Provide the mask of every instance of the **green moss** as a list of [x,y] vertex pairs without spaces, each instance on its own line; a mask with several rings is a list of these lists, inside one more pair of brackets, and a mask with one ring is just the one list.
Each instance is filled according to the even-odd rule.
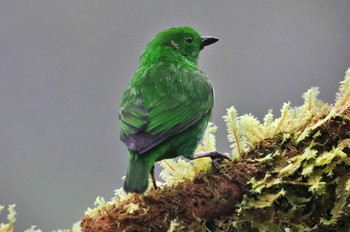
[[[350,225],[347,219],[349,215],[350,175],[350,131],[349,110],[350,90],[346,88],[350,82],[350,71],[348,70],[337,97],[338,102],[332,107],[323,103],[316,98],[319,93],[317,88],[312,88],[303,95],[304,105],[290,109],[290,104],[285,104],[281,111],[281,117],[272,121],[270,113],[265,117],[269,123],[264,123],[270,127],[275,127],[275,134],[266,134],[265,138],[259,141],[255,141],[243,158],[244,159],[250,158],[258,161],[265,166],[266,173],[264,177],[260,179],[253,178],[249,182],[251,189],[246,196],[247,200],[240,203],[238,211],[241,213],[231,217],[232,223],[237,231],[277,231],[287,227],[294,231],[350,231]],[[261,215],[264,215],[264,220],[261,220]]]

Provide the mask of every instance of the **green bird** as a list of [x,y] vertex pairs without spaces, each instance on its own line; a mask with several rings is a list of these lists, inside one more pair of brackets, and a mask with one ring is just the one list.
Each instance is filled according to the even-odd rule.
[[208,123],[214,103],[213,88],[208,76],[198,69],[198,60],[200,51],[206,46],[219,41],[216,37],[208,36],[202,37],[193,29],[189,27],[169,28],[157,35],[150,41],[139,59],[139,67],[122,95],[119,114],[120,138],[128,148],[130,158],[124,184],[124,191],[129,192],[144,193],[148,186],[148,174],[151,173],[154,187],[156,188],[156,183],[154,177],[154,163],[161,160],[181,156],[191,159],[199,157],[221,157],[222,155],[217,152],[194,155],[195,150],[202,138]]

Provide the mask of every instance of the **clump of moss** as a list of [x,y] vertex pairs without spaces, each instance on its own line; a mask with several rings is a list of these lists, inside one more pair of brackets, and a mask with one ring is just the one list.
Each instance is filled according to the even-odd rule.
[[[342,82],[335,106],[330,106],[317,99],[318,89],[313,87],[303,95],[304,105],[293,108],[285,104],[281,111],[281,117],[272,121],[269,115],[269,126],[255,123],[252,129],[244,128],[252,133],[258,130],[263,139],[255,140],[247,135],[247,140],[252,142],[248,150],[241,159],[252,159],[258,161],[266,172],[262,178],[253,178],[249,181],[250,191],[236,209],[239,213],[230,218],[230,226],[238,231],[281,231],[285,228],[289,228],[293,231],[350,231],[350,225],[347,219],[349,217],[350,175],[350,122],[349,118],[350,94],[350,70],[348,70],[344,81]],[[276,129],[271,131],[271,126]]]
[[[16,220],[16,214],[17,214],[15,210],[15,204],[12,204],[8,206],[8,213],[7,217],[8,223],[1,223],[0,226],[0,232],[12,232],[14,228],[14,224]],[[5,206],[0,205],[0,214],[4,207]]]

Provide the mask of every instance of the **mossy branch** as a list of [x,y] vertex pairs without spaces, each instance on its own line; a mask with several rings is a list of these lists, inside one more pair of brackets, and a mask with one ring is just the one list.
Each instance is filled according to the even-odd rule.
[[[145,195],[127,194],[121,189],[116,190],[115,198],[108,202],[99,196],[96,200],[96,208],[88,210],[81,221],[73,225],[72,230],[59,230],[57,231],[165,231],[169,232],[180,231],[237,231],[241,232],[272,231],[285,231],[286,227],[291,231],[350,231],[350,68],[336,95],[336,102],[333,107],[317,99],[319,92],[317,88],[311,88],[303,95],[304,103],[301,107],[292,107],[290,103],[284,104],[280,117],[275,119],[270,109],[261,124],[257,118],[249,114],[238,116],[237,112],[232,106],[224,118],[227,125],[232,150],[232,161],[223,160],[217,168],[212,167],[210,159],[204,158],[190,162],[180,159],[176,161],[168,160],[169,165],[163,165],[164,169],[160,175],[165,181],[159,190],[150,189]],[[202,143],[196,152],[215,151],[215,133],[216,127],[210,123]],[[12,232],[16,218],[15,205],[9,205],[8,223],[0,223],[0,232]],[[36,232],[42,231],[33,226],[25,231]],[[0,212],[5,208],[0,205]]]
[[102,210],[94,217],[85,217],[82,222],[83,231],[168,231],[172,223],[176,221],[180,222],[177,229],[187,231],[201,231],[204,225],[203,221],[212,221],[225,215],[232,215],[235,211],[235,205],[241,201],[243,194],[249,189],[245,187],[247,180],[261,171],[252,163],[244,161],[234,163],[228,162],[222,163],[220,170],[212,170],[207,173],[202,172],[193,180],[186,180],[172,187],[164,187],[160,190],[151,190],[145,195],[139,195],[133,194],[123,201]]
[[[289,102],[283,106],[280,118],[274,119],[270,110],[262,123],[250,115],[238,117],[234,108],[230,108],[225,118],[230,136],[229,141],[237,144],[231,146],[237,149],[232,155],[236,158],[231,161],[222,161],[219,169],[208,166],[208,161],[204,169],[198,168],[198,163],[193,165],[182,160],[174,162],[175,170],[184,169],[179,179],[175,177],[179,174],[168,169],[163,175],[168,183],[159,190],[150,190],[144,195],[128,194],[125,198],[101,204],[85,216],[81,223],[82,231],[243,231],[283,231],[286,227],[293,231],[350,231],[350,207],[350,135],[350,73],[349,69],[337,95],[337,103],[332,107],[317,99],[318,89],[313,87],[303,95],[305,101],[303,106],[292,108]],[[211,124],[203,144],[199,149],[206,147],[214,148],[209,144],[215,144],[214,137],[210,134],[216,131]],[[245,151],[241,147],[248,147]]]

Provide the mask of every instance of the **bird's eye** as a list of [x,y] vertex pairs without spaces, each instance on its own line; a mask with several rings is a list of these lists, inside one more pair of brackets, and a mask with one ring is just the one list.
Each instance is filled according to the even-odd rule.
[[192,43],[193,40],[191,36],[189,36],[185,38],[185,41],[189,43]]

